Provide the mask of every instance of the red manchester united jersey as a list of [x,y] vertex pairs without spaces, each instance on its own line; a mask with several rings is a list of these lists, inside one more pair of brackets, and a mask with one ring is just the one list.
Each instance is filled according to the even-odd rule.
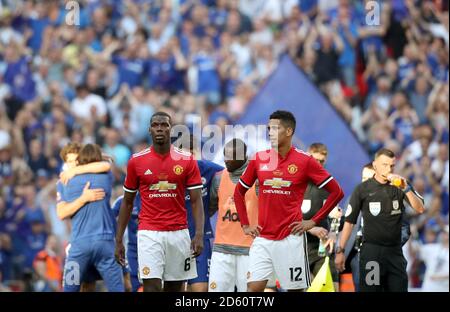
[[174,231],[187,228],[187,214],[185,206],[185,190],[202,189],[202,184],[201,177],[197,163],[191,154],[177,149],[171,146],[170,152],[164,155],[157,154],[152,147],[151,147],[133,155],[128,163],[127,174],[124,185],[124,190],[128,192],[135,192],[139,191],[142,199],[142,205],[139,216],[139,230]]
[[240,180],[241,185],[249,189],[257,179],[259,182],[259,191],[258,200],[259,210],[258,225],[262,227],[260,236],[272,240],[280,240],[286,237],[290,234],[291,228],[288,226],[293,222],[302,220],[301,205],[308,182],[311,181],[320,188],[324,187],[327,183],[333,179],[331,175],[313,158],[307,153],[292,147],[284,159],[279,153],[274,150],[263,151],[256,154],[255,159],[251,160],[246,170]]

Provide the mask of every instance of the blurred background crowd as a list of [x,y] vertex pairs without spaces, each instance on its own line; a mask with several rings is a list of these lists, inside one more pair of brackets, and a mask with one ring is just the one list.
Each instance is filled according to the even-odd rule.
[[236,121],[246,110],[247,105],[276,67],[280,55],[288,53],[299,67],[330,101],[371,156],[381,147],[391,148],[398,156],[397,172],[409,178],[420,193],[424,195],[427,211],[419,217],[409,216],[412,227],[412,243],[406,246],[411,288],[420,288],[427,268],[416,251],[426,244],[440,243],[440,235],[448,223],[449,162],[448,157],[449,113],[449,32],[448,1],[403,0],[379,1],[379,25],[368,24],[366,1],[360,0],[79,0],[80,15],[70,18],[65,4],[75,1],[46,1],[0,0],[0,291],[42,290],[35,261],[39,251],[62,256],[70,231],[70,225],[56,217],[56,183],[62,164],[58,151],[69,141],[98,144],[113,158],[116,189],[113,199],[120,194],[127,162],[131,154],[149,144],[148,126],[151,113],[161,110],[169,112],[175,123],[189,125],[200,115],[202,125],[215,124],[223,127]]

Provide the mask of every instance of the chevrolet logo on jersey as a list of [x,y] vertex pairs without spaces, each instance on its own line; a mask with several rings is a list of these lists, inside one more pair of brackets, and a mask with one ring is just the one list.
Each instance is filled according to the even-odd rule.
[[288,187],[290,186],[292,182],[290,181],[284,180],[281,178],[274,178],[269,180],[269,179],[264,181],[263,185],[266,186],[271,186],[271,187],[276,189],[280,189],[284,187]]
[[166,192],[170,190],[175,190],[177,187],[175,183],[170,183],[167,181],[159,181],[159,182],[150,186],[150,190],[153,191]]

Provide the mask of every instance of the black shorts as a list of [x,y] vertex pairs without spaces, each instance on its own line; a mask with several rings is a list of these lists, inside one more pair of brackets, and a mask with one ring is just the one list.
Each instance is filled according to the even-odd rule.
[[407,262],[403,255],[401,246],[385,246],[364,242],[361,248],[360,257],[360,290],[363,292],[407,292],[408,288],[408,278],[406,270]]

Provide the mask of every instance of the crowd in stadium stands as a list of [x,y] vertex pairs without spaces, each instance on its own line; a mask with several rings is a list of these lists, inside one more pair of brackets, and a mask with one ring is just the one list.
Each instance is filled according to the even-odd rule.
[[379,1],[379,25],[371,25],[363,0],[166,0],[155,1],[135,0],[78,0],[80,16],[68,16],[64,1],[0,0],[0,291],[43,291],[36,262],[41,251],[63,258],[71,225],[57,218],[55,183],[61,170],[62,162],[58,155],[61,147],[70,141],[99,144],[114,160],[115,191],[113,199],[120,195],[127,162],[131,154],[149,144],[148,125],[151,114],[156,111],[167,111],[177,124],[191,124],[196,116],[200,116],[203,124],[231,125],[244,112],[249,102],[276,67],[280,55],[287,52],[342,116],[371,156],[381,147],[388,147],[398,155],[397,171],[412,181],[416,190],[425,196],[426,213],[419,217],[410,215],[413,242],[404,246],[409,263],[410,287],[420,288],[426,268],[416,251],[422,245],[438,242],[440,234],[448,223],[449,164],[448,157],[449,131],[449,32],[448,1],[403,0]]

